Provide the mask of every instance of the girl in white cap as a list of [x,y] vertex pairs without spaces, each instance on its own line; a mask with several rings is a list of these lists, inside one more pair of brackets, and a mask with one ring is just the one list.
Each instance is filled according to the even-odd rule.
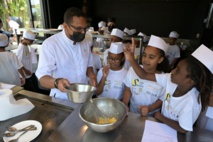
[[[130,62],[137,75],[141,78],[153,81],[157,81],[160,84],[165,87],[165,93],[164,99],[162,103],[161,113],[159,112],[154,113],[154,117],[160,121],[166,124],[175,129],[179,132],[184,133],[188,131],[193,131],[193,125],[197,119],[201,111],[201,109],[204,110],[208,104],[211,91],[212,87],[212,83],[213,63],[211,62],[213,59],[213,52],[202,44],[191,56],[186,58],[179,62],[176,68],[170,73],[165,74],[161,74],[147,73],[144,69],[139,66],[135,60],[133,55],[134,49],[134,39],[132,42],[132,46],[124,49],[125,56]],[[155,103],[153,105],[145,107],[149,113],[150,109],[156,105]]]
[[[9,42],[8,37],[4,34],[0,34],[0,82],[1,82],[14,85],[21,86],[24,84],[25,84],[25,77],[22,68],[23,66],[20,60],[17,58],[15,54],[11,52],[8,52],[4,49],[8,46]],[[21,74],[21,78],[20,76]]]
[[[31,77],[33,73],[32,57],[30,45],[32,44],[35,39],[35,34],[30,30],[26,30],[23,35],[23,39],[24,38],[20,44],[18,45],[17,52],[16,54],[19,60],[21,60],[22,64],[24,65],[23,69],[27,79],[26,80],[26,85],[25,83],[24,88],[25,90],[36,91],[36,89],[33,89],[37,86],[36,82],[35,84],[31,83],[34,82]],[[36,78],[33,79],[36,80]]]
[[117,42],[115,43],[111,43],[107,59],[108,59],[109,66],[105,66],[101,69],[99,71],[97,77],[98,82],[96,94],[99,96],[97,97],[107,97],[117,99],[119,100],[122,99],[123,95],[124,85],[123,81],[127,72],[127,70],[123,68],[123,65],[125,60],[123,50],[123,45],[121,42]]
[[[146,80],[142,79],[139,78],[131,66],[128,72],[124,81],[126,87],[124,93],[123,100],[121,101],[128,106],[129,102],[130,104],[130,111],[136,113],[138,113],[142,115],[147,115],[147,112],[144,112],[143,106],[151,105],[156,102],[156,103],[160,103],[160,106],[163,99],[164,87],[159,84],[153,81]],[[142,59],[142,63],[141,67],[147,72],[151,73],[155,73],[162,74],[163,67],[167,69],[168,62],[165,56],[168,46],[164,40],[156,36],[153,35],[152,34],[148,44],[143,53]],[[154,112],[159,111],[159,108],[155,108],[151,110],[150,111],[149,115],[152,116]]]

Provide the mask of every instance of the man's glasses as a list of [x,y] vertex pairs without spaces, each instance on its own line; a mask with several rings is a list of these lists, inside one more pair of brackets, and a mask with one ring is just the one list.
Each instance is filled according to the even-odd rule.
[[121,61],[122,59],[121,57],[120,59],[107,57],[107,60],[111,62],[113,62],[113,61],[117,63]]
[[67,25],[70,26],[75,29],[75,31],[79,32],[83,32],[84,31],[85,32],[89,30],[89,27],[84,28],[76,27],[70,24]]

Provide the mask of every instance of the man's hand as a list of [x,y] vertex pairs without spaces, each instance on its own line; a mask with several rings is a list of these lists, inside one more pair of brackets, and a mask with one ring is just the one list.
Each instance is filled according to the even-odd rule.
[[58,89],[62,92],[66,92],[65,86],[66,87],[70,86],[70,82],[66,79],[62,78],[64,79],[61,79],[59,80],[57,85]]
[[22,86],[26,83],[26,79],[25,78],[21,78],[21,86]]

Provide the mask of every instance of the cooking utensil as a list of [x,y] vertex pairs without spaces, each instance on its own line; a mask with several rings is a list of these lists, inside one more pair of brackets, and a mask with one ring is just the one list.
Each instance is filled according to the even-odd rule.
[[68,95],[69,100],[75,103],[85,103],[85,102],[90,100],[91,96],[92,97],[96,90],[96,87],[88,85],[80,84],[70,84],[70,86],[66,87],[67,97]]
[[13,132],[16,131],[23,131],[28,128],[32,126],[33,126],[35,125],[30,125],[23,128],[18,130],[14,127],[10,127],[6,130],[9,131]]
[[9,142],[18,142],[19,138],[23,135],[29,131],[30,130],[27,130],[25,131],[15,139],[10,140]]
[[[91,107],[91,103],[89,102],[83,104],[80,109],[79,115],[82,120],[83,121],[84,121],[87,126],[94,131],[103,133],[106,132],[113,130],[119,126],[123,121],[125,117],[127,114],[127,109],[125,105],[120,101],[115,99],[107,98],[97,98],[93,99],[93,104],[108,118],[115,118],[116,120],[116,122],[107,124],[97,124],[97,120],[96,120],[95,116],[92,115],[95,114],[90,111],[93,110],[89,107]],[[88,111],[88,109],[91,113],[90,115],[87,111]]]
[[93,99],[91,98],[89,102],[88,100],[88,107],[87,105],[88,109],[85,111],[85,115],[89,117],[87,118],[91,121],[94,121],[94,123],[98,123],[100,117],[106,120],[107,120],[107,117],[103,114],[105,113],[101,113],[103,112],[94,104],[93,103]]
[[36,130],[38,129],[34,126],[36,125],[30,125],[22,129],[17,130],[15,129],[17,128],[13,127],[8,128],[9,132],[3,134],[5,135],[2,136],[6,137],[10,137],[14,136],[18,133],[23,131],[32,130]]

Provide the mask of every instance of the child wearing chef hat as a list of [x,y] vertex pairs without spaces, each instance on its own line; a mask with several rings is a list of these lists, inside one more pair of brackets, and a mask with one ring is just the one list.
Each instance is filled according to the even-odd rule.
[[[124,94],[123,99],[123,103],[126,104],[130,111],[136,113],[143,115],[144,115],[143,108],[143,106],[151,105],[156,102],[161,102],[163,99],[164,87],[163,87],[159,84],[156,82],[143,79],[140,79],[135,72],[131,66],[124,80],[125,86]],[[165,69],[167,64],[163,63],[167,61],[165,54],[166,53],[168,49],[168,45],[167,44],[164,40],[159,37],[152,35],[151,36],[147,46],[143,52],[142,63],[141,67],[147,72],[152,73],[154,73],[163,74],[161,66],[165,66]],[[161,110],[158,108],[159,109],[154,109],[149,111],[149,116],[153,116],[154,112]],[[130,107],[127,105],[130,104]]]
[[[4,83],[11,84],[19,86],[23,86],[21,85],[25,84],[25,77],[24,73],[22,69],[23,65],[19,59],[17,58],[15,54],[11,52],[8,52],[4,49],[8,46],[9,42],[8,37],[4,34],[0,34],[0,69],[0,81]],[[20,76],[21,74],[21,78]]]
[[[201,45],[197,50],[192,53],[192,55],[180,61],[175,69],[173,69],[171,73],[159,74],[147,73],[144,69],[140,67],[134,59],[132,53],[134,49],[134,40],[133,43],[129,48],[124,50],[125,56],[130,62],[133,68],[136,73],[140,78],[145,79],[152,81],[156,81],[160,84],[165,88],[164,98],[162,102],[161,113],[159,112],[154,113],[154,117],[158,120],[168,125],[176,130],[181,133],[185,133],[188,131],[193,131],[193,125],[197,119],[200,114],[201,110],[205,110],[209,102],[209,98],[211,91],[212,85],[213,61],[212,63],[213,57],[213,52],[205,46]],[[156,107],[157,105],[155,102],[152,106],[147,106],[146,111],[147,109],[149,113],[150,108]]]
[[[124,32],[117,28],[114,28],[111,33],[110,36],[109,46],[110,45],[111,45],[112,42],[122,42],[124,34]],[[104,57],[103,64],[106,65],[108,64],[107,56],[108,56],[109,49],[106,49],[104,52]]]
[[119,42],[114,42],[116,43],[111,43],[107,59],[109,64],[108,66],[104,66],[103,68],[99,70],[97,77],[98,82],[96,94],[100,97],[114,98],[115,99],[121,100],[123,96],[124,86],[123,80],[127,72],[127,70],[123,68],[123,65],[125,60],[123,50],[123,43]]
[[[36,91],[35,88],[37,85],[37,83],[32,84],[34,83],[36,79],[35,76],[33,74],[35,71],[33,71],[33,63],[32,56],[35,56],[36,59],[35,49],[30,46],[33,42],[35,39],[35,34],[30,30],[26,30],[23,35],[23,39],[21,43],[18,45],[16,54],[19,60],[21,60],[22,63],[24,67],[23,69],[26,76],[26,85],[25,83],[24,88],[25,90]],[[32,74],[35,77],[33,77],[31,79]],[[36,64],[36,61],[34,61],[34,64]]]
[[179,47],[176,43],[177,39],[179,38],[179,34],[175,31],[171,31],[169,35],[168,42],[169,46],[167,54],[167,57],[169,61],[169,65],[168,69],[169,73],[173,67],[174,69],[174,65],[175,66],[177,62],[180,57],[180,51]]

